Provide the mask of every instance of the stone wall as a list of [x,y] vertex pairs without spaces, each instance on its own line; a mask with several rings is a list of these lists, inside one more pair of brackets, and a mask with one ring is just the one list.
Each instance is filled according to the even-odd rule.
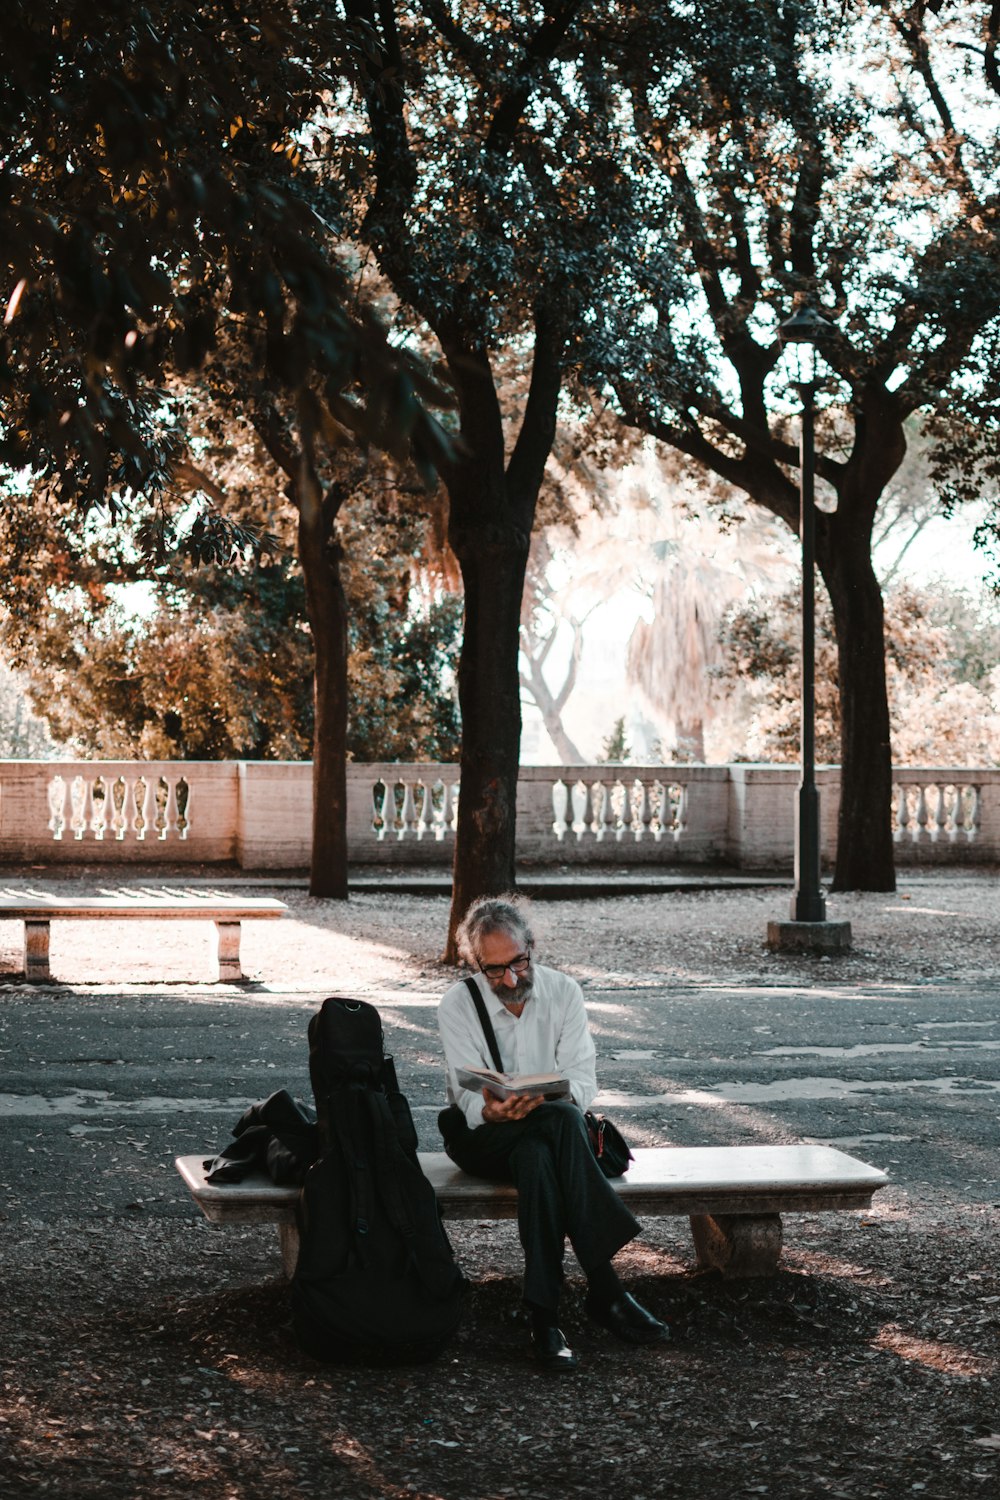
[[[234,863],[250,871],[298,869],[308,864],[312,789],[310,763],[240,762],[50,762],[0,761],[0,859],[7,864],[60,863]],[[518,788],[518,857],[526,864],[565,866],[727,866],[750,871],[792,868],[798,771],[790,766],[736,764],[728,766],[523,767]],[[384,763],[348,766],[349,842],[352,864],[450,865],[458,800],[458,766]],[[1000,861],[1000,770],[979,768],[900,768],[896,774],[892,820],[899,864]],[[824,862],[831,864],[835,847],[840,773],[836,767],[818,770]]]

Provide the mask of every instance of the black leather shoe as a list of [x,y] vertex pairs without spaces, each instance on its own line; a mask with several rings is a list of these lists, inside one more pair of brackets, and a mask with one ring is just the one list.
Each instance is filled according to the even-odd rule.
[[569,1346],[561,1330],[554,1325],[545,1325],[535,1324],[532,1328],[532,1344],[535,1358],[541,1366],[547,1370],[560,1372],[575,1369],[578,1363],[577,1358]]
[[590,1317],[617,1337],[638,1346],[666,1342],[669,1338],[669,1328],[652,1315],[627,1292],[624,1292],[610,1303],[600,1303],[589,1297],[586,1301],[586,1309]]

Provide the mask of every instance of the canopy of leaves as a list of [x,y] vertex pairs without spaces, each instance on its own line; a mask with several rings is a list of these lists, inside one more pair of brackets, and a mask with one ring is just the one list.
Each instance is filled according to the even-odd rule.
[[[1000,759],[1000,616],[962,591],[939,585],[923,588],[904,583],[893,585],[886,596],[886,635],[894,765],[998,765]],[[758,598],[730,612],[720,636],[725,663],[714,674],[724,692],[748,695],[748,719],[743,760],[797,762],[800,742],[800,598],[796,588],[777,596]],[[819,594],[816,619],[816,712],[817,760],[837,763],[840,739],[837,663],[828,600]]]
[[[24,671],[33,701],[58,736],[85,753],[113,756],[302,759],[312,754],[314,642],[307,623],[304,585],[293,555],[296,515],[283,496],[278,473],[246,421],[233,421],[201,390],[184,394],[182,416],[197,448],[199,464],[190,481],[225,497],[231,532],[252,517],[270,535],[268,554],[232,558],[227,567],[203,567],[200,542],[213,518],[191,503],[174,532],[178,547],[152,567],[140,539],[156,527],[155,505],[136,502],[115,522],[35,489],[0,510],[0,551],[8,560],[0,646]],[[343,568],[349,601],[350,754],[363,759],[452,759],[457,751],[458,724],[452,684],[461,606],[418,565],[427,523],[391,467],[374,454],[366,462],[351,448],[345,452],[340,478],[351,490],[340,538],[348,553]]]
[[[648,5],[642,24],[608,33],[608,54],[641,151],[642,219],[648,227],[648,253],[615,286],[620,322],[587,373],[613,389],[626,417],[725,477],[794,525],[797,496],[784,471],[798,459],[786,436],[787,374],[779,370],[778,324],[800,303],[813,304],[837,327],[822,351],[836,378],[843,416],[820,445],[820,474],[863,529],[904,451],[902,421],[915,410],[934,415],[939,444],[955,418],[996,453],[1000,319],[1000,209],[996,168],[1000,153],[1000,117],[981,63],[988,8],[970,2],[946,6],[861,4],[854,14],[806,0],[763,0],[677,14],[670,5]],[[668,299],[659,267],[673,258],[683,271],[684,297]]]
[[[96,583],[50,591],[47,608],[15,632],[9,617],[0,624],[0,638],[9,652],[18,646],[22,677],[30,702],[57,738],[79,753],[107,757],[190,759],[309,759],[313,749],[313,655],[300,576],[284,557],[248,569],[204,570],[191,567],[158,586],[154,595]],[[448,597],[415,614],[408,601],[408,564],[360,554],[347,585],[355,584],[348,669],[351,692],[349,748],[355,759],[451,760],[456,757],[459,728],[452,684],[461,613],[459,602]],[[21,755],[44,752],[38,732],[29,742],[30,717],[21,709]]]
[[326,382],[332,398],[360,385],[369,405],[341,398],[340,416],[366,438],[408,441],[425,423],[408,375],[372,320],[350,314],[350,286],[334,251],[340,218],[336,176],[327,169],[338,148],[329,128],[315,126],[317,111],[374,45],[362,24],[339,19],[333,8],[270,0],[242,5],[116,0],[39,0],[39,4],[7,6],[0,20],[0,153],[0,247],[5,315],[0,338],[0,460],[13,468],[30,467],[84,505],[114,501],[119,492],[161,489],[181,448],[181,435],[162,418],[159,390],[168,370],[196,371],[215,346],[221,329],[253,333],[262,357],[261,374],[275,388],[298,392],[312,374]]

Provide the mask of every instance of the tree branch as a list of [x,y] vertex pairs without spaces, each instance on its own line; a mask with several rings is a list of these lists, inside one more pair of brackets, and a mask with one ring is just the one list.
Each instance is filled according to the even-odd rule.
[[419,0],[421,9],[443,39],[448,43],[467,66],[474,79],[483,87],[487,85],[488,76],[483,49],[453,18],[441,0]]
[[562,377],[562,360],[565,348],[565,337],[561,325],[543,303],[536,303],[534,311],[535,340],[530,384],[523,420],[506,473],[508,492],[515,500],[522,495],[530,495],[534,504],[555,435],[557,409]]
[[541,65],[551,61],[574,19],[582,8],[583,0],[563,0],[563,4],[551,5],[544,21],[524,50],[523,63],[518,70],[519,82],[504,96],[497,101],[485,143],[487,151],[506,149],[512,140],[531,93],[531,76]]

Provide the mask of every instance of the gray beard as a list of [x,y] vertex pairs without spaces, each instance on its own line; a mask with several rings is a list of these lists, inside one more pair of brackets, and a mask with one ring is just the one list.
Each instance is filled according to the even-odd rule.
[[493,991],[505,1005],[524,1003],[530,997],[534,981],[532,976],[526,975],[512,988],[501,985]]

